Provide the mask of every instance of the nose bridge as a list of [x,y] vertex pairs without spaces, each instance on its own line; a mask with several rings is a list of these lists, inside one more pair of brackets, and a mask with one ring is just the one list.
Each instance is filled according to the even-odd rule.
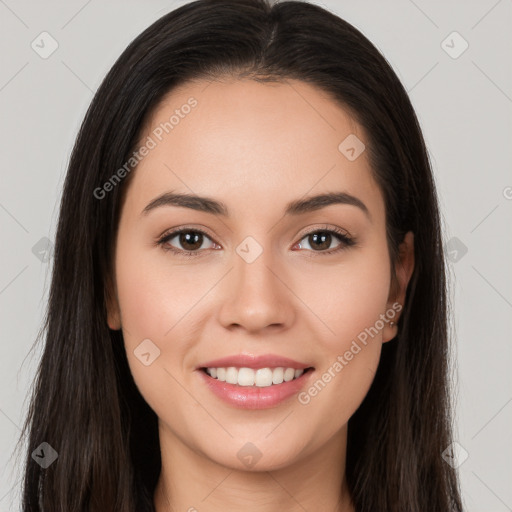
[[258,330],[270,325],[287,323],[290,319],[291,307],[289,293],[285,285],[281,282],[278,270],[279,266],[269,246],[265,247],[252,237],[248,237],[237,246],[234,256],[234,267],[230,275],[226,299],[223,306],[222,320],[225,326],[229,324],[237,324],[249,330]]
[[244,288],[249,289],[256,293],[270,293],[274,295],[272,288],[276,286],[274,273],[269,269],[276,266],[275,259],[271,253],[271,249],[260,245],[250,240],[246,240],[239,245],[236,250],[234,274],[236,281],[235,285],[241,292]]

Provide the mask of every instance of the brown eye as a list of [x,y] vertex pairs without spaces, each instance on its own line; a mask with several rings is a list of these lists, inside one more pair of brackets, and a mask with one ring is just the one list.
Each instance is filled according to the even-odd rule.
[[316,232],[316,233],[308,235],[308,241],[310,242],[310,246],[315,250],[324,250],[329,249],[332,241],[332,235],[327,232]]
[[203,240],[203,235],[198,232],[194,232],[188,231],[190,232],[183,232],[178,235],[179,244],[180,243],[184,250],[196,250],[200,248],[202,244]]
[[[347,247],[354,245],[355,241],[342,233],[332,230],[317,230],[307,234],[301,240],[299,244],[300,248],[305,248],[315,252],[330,254]],[[333,248],[331,248],[331,243],[337,239],[339,243]],[[307,243],[302,243],[303,239],[307,241]]]
[[[204,255],[204,249],[219,249],[221,247],[213,241],[206,233],[201,230],[195,229],[181,229],[166,234],[157,242],[164,250],[168,250],[177,254],[190,257]],[[296,246],[308,249],[306,252],[313,253],[320,255],[331,255],[352,246],[356,244],[356,240],[348,236],[343,232],[335,229],[318,229],[305,235]],[[209,247],[201,247],[207,239],[212,245]],[[335,239],[339,242],[334,248],[330,248]]]
[[[166,249],[179,253],[189,254],[202,252],[201,249],[206,238],[214,245],[210,238],[206,234],[199,230],[184,229],[182,230],[175,231],[163,236],[158,242],[161,245]],[[171,241],[175,241],[172,244]]]

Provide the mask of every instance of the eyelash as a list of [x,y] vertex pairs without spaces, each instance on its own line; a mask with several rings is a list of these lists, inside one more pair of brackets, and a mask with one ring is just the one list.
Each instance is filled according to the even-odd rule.
[[[195,233],[199,233],[211,240],[211,238],[207,233],[200,229],[196,228],[182,228],[177,230],[166,233],[156,241],[158,246],[161,246],[164,251],[170,251],[179,256],[190,257],[194,257],[201,256],[202,250],[188,251],[175,248],[171,246],[166,246],[166,243],[173,239],[177,235],[190,232]],[[318,229],[318,228],[304,234],[299,241],[299,242],[310,235],[318,233],[324,233],[333,234],[341,243],[339,247],[326,251],[314,251],[308,250],[308,252],[313,252],[320,256],[334,254],[356,245],[357,240],[348,236],[342,231],[336,228],[324,229]]]

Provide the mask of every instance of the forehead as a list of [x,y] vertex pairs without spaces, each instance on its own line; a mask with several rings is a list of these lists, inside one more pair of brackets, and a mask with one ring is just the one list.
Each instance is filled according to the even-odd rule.
[[332,191],[346,191],[364,199],[370,209],[382,214],[382,196],[373,178],[365,150],[355,160],[347,158],[345,141],[358,140],[368,144],[365,132],[341,105],[320,89],[300,81],[292,80],[276,83],[263,83],[250,80],[191,81],[169,92],[151,114],[144,126],[139,141],[142,145],[150,139],[152,148],[139,162],[130,185],[135,190],[130,192],[139,202],[148,201],[164,191],[175,191],[213,196],[236,209],[262,208],[316,193]]

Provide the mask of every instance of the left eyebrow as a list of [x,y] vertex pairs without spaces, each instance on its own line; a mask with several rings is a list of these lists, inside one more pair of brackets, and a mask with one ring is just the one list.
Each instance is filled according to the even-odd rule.
[[309,212],[315,211],[334,204],[345,204],[355,206],[362,210],[371,222],[371,215],[366,205],[358,198],[350,194],[343,192],[332,192],[309,197],[290,202],[287,206],[285,213],[287,215],[298,215]]
[[[167,192],[155,198],[142,210],[141,214],[146,215],[151,211],[159,207],[168,206],[174,206],[187,208],[224,217],[229,217],[229,211],[227,207],[223,202],[215,200],[211,198],[199,196],[191,194],[186,194]],[[291,215],[295,216],[321,209],[334,204],[345,204],[355,206],[362,210],[371,222],[371,216],[367,207],[359,198],[344,192],[332,192],[309,197],[292,201],[286,206],[285,215]]]

